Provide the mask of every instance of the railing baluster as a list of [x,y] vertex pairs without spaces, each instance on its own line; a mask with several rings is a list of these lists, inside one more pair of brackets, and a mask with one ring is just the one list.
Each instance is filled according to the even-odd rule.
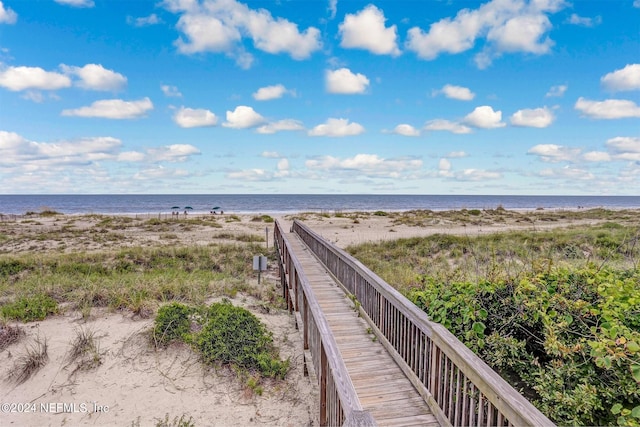
[[331,334],[326,320],[319,307],[308,281],[295,256],[290,249],[290,244],[282,232],[280,224],[276,221],[274,241],[277,247],[283,295],[286,299],[289,311],[296,310],[301,310],[300,314],[295,317],[303,323],[303,348],[311,352],[311,359],[320,389],[320,425],[341,425],[353,414],[358,414],[356,418],[361,425],[375,425],[375,421],[369,413],[363,410],[343,361],[340,357],[335,340]]
[[[405,373],[430,405],[436,416],[455,425],[482,425],[488,423],[512,425],[553,426],[553,423],[527,401],[441,325],[431,322],[427,315],[367,268],[345,252],[323,239],[296,219],[292,228],[329,270],[360,303],[365,319],[376,327],[376,332],[385,338],[381,341],[394,356]],[[287,271],[291,261],[287,261],[285,267]],[[282,238],[282,246],[286,246]]]

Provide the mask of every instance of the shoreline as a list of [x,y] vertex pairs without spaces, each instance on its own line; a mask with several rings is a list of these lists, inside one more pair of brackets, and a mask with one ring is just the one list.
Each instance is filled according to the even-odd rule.
[[[500,210],[520,213],[547,212],[582,212],[592,210],[607,210],[611,211],[640,210],[640,206],[628,206],[624,207],[600,205],[601,206],[549,207],[541,207],[505,208],[501,206],[489,208],[466,207],[446,209],[447,208],[419,209],[408,208],[404,209],[327,209],[315,208],[295,210],[234,211],[225,211],[212,214],[211,212],[194,210],[187,213],[186,217],[201,217],[238,215],[245,216],[260,216],[264,215],[275,216],[286,216],[310,214],[323,215],[358,214],[358,213],[371,214],[378,212],[393,214],[399,214],[411,212],[434,212],[438,213],[449,212],[459,212],[476,210],[483,211],[493,211]],[[53,216],[58,215],[71,217],[92,216],[91,215],[142,218],[167,217],[185,217],[184,211],[180,210],[176,216],[172,211],[146,212],[99,212],[95,211],[77,212],[62,212],[46,208],[39,211],[31,211],[23,213],[6,213],[0,212],[0,220],[6,217],[27,218],[38,216]]]

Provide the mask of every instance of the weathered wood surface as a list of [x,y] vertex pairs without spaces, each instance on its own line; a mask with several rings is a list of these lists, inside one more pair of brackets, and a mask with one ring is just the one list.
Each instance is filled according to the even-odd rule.
[[[305,253],[310,250],[321,262],[327,273],[336,278],[342,287],[357,300],[359,313],[369,324],[368,332],[373,332],[389,354],[420,394],[421,398],[428,403],[434,415],[441,424],[461,426],[471,425],[486,426],[553,426],[552,422],[508,384],[445,328],[429,320],[427,315],[358,261],[305,226],[296,219],[291,227],[306,246],[301,249]],[[364,395],[359,399],[362,406],[372,402]],[[349,371],[356,385],[356,371]],[[363,357],[359,349],[354,349],[359,358]],[[320,291],[324,295],[330,295],[329,291]],[[336,339],[340,347],[342,339]]]
[[353,303],[338,285],[332,276],[294,233],[288,236],[292,251],[295,255],[310,285],[337,344],[340,353],[364,411],[368,411],[379,425],[426,426],[435,426],[439,424],[426,403],[387,351],[375,338],[368,324],[361,318]]

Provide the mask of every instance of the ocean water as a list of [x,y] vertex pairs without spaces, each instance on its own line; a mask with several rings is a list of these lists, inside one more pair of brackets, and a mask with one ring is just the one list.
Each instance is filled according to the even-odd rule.
[[517,196],[495,195],[313,195],[288,194],[232,195],[199,194],[190,195],[0,195],[0,214],[12,214],[17,215],[44,210],[52,210],[66,214],[148,214],[169,213],[175,205],[182,211],[189,205],[191,213],[208,213],[213,207],[218,207],[227,213],[245,214],[250,213],[271,214],[301,212],[338,212],[361,211],[402,211],[422,209],[438,210],[477,209],[494,209],[500,206],[506,209],[528,210],[543,209],[569,209],[601,207],[614,209],[631,208],[640,208],[640,196]]

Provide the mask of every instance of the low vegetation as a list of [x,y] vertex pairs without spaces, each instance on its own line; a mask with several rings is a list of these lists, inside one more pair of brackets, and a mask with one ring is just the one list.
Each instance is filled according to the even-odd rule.
[[21,296],[13,302],[0,306],[0,314],[3,318],[27,322],[42,320],[49,315],[58,313],[58,306],[56,301],[48,295],[40,294],[34,294],[36,295]]
[[146,248],[137,247],[115,251],[37,254],[24,254],[17,256],[0,256],[0,313],[3,317],[27,322],[42,319],[59,311],[59,304],[64,303],[74,309],[82,310],[88,307],[108,307],[115,310],[126,309],[144,317],[151,315],[158,303],[175,300],[200,305],[210,296],[221,295],[233,296],[240,291],[260,298],[265,297],[272,298],[268,288],[251,285],[253,274],[251,260],[254,254],[264,252],[264,247],[251,243],[225,244],[219,243],[206,246]]
[[[172,342],[181,341],[192,345],[200,354],[205,363],[215,365],[230,366],[242,371],[257,372],[266,377],[283,379],[289,368],[289,360],[279,361],[277,349],[274,347],[272,335],[254,314],[246,309],[235,306],[226,301],[207,306],[194,307],[175,302],[159,308],[155,321],[152,335],[155,345],[165,346]],[[250,381],[256,381],[255,377],[250,377]],[[255,383],[252,388],[257,388]]]
[[443,324],[517,388],[550,418],[560,425],[625,425],[636,426],[640,424],[640,228],[637,224],[607,222],[591,227],[575,227],[559,230],[502,233],[477,237],[443,235],[348,247],[351,253],[429,314],[432,319]]
[[93,330],[84,328],[76,329],[76,336],[70,344],[70,348],[67,354],[66,358],[69,366],[74,365],[73,372],[94,369],[102,364],[102,356],[100,352],[98,340]]
[[10,372],[8,380],[13,381],[17,384],[21,384],[25,382],[45,365],[49,360],[47,339],[38,337],[25,349],[24,354],[18,356],[14,363],[14,367]]
[[23,328],[17,325],[10,325],[0,321],[0,351],[4,350],[7,347],[19,341],[22,337],[26,336]]

